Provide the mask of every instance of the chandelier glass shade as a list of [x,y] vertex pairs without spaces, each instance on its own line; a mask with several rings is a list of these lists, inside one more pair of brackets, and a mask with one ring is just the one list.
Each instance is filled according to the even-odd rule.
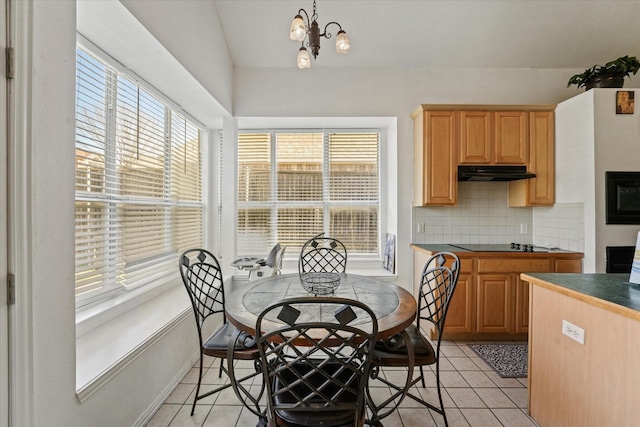
[[334,24],[338,26],[339,30],[336,36],[336,52],[344,54],[349,52],[351,45],[350,40],[346,33],[338,23],[333,21],[326,24],[322,33],[317,22],[316,1],[314,0],[313,5],[313,13],[310,20],[308,14],[304,9],[300,9],[290,25],[290,39],[302,43],[302,47],[298,50],[297,65],[299,69],[310,68],[311,63],[309,53],[305,46],[305,39],[307,45],[310,49],[314,59],[317,58],[320,48],[320,37],[330,39],[333,35],[326,30],[330,25]]

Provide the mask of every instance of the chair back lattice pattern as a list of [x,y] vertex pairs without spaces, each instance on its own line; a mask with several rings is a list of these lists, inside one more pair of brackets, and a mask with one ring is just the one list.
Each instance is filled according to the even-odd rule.
[[220,265],[218,261],[213,254],[203,249],[192,249],[183,253],[179,260],[179,267],[182,279],[191,300],[199,330],[205,320],[209,315],[221,312],[224,314],[224,290],[222,273]]
[[377,339],[378,325],[374,313],[364,304],[351,299],[328,297],[301,297],[280,301],[271,305],[260,314],[256,322],[257,340],[266,392],[268,412],[271,420],[279,419],[292,424],[337,426],[354,425],[363,418],[365,409],[364,392],[367,383],[373,348]]
[[453,280],[457,281],[459,275],[460,267],[460,262],[459,258],[456,254],[449,252],[439,252],[432,255],[426,262],[424,266],[422,274],[424,274],[428,270],[434,267],[440,267],[444,266],[449,268],[453,274]]
[[447,310],[457,282],[457,279],[451,269],[443,266],[439,266],[423,271],[421,281],[418,304],[418,314],[417,319],[418,329],[420,326],[420,320],[425,320],[434,324],[440,338],[446,316]]
[[334,238],[317,236],[305,242],[301,251],[298,265],[299,273],[310,272],[328,272],[343,273],[346,271],[347,257],[347,251],[343,243]]

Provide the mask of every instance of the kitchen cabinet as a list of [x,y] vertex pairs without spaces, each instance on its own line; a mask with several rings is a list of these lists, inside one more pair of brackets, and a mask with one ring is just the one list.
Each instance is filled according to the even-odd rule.
[[476,291],[474,282],[471,274],[461,272],[458,279],[454,296],[451,300],[447,314],[446,324],[447,330],[452,333],[463,334],[473,333],[476,328],[476,321],[473,308],[474,304]]
[[460,155],[459,164],[466,164],[476,165],[485,164],[490,164],[495,160],[493,159],[492,128],[491,124],[492,114],[488,111],[463,111],[459,113],[460,115]]
[[513,331],[513,290],[512,281],[509,274],[483,274],[477,276],[477,325],[476,332],[481,333],[509,333]]
[[[529,284],[519,279],[522,272],[539,273],[557,272],[568,273],[578,273],[582,271],[582,253],[563,251],[525,253],[521,252],[480,252],[460,251],[448,245],[410,245],[414,250],[414,294],[417,294],[420,274],[428,257],[435,253],[442,251],[454,252],[460,259],[460,273],[457,285],[449,307],[442,337],[449,339],[476,340],[519,340],[526,339],[529,328]],[[432,330],[432,338],[436,337]]]
[[526,165],[528,157],[528,136],[527,134],[528,116],[527,112],[521,111],[498,111],[494,113],[495,143],[495,164]]
[[536,174],[536,178],[509,182],[509,205],[513,207],[528,206],[553,206],[555,199],[555,158],[554,129],[554,113],[550,111],[529,112],[529,159],[528,170]]
[[555,171],[554,162],[553,106],[438,105],[423,104],[411,114],[414,121],[414,206],[449,206],[457,204],[457,165],[523,165],[538,175],[532,180],[514,181],[509,183],[509,206],[552,206],[554,202]]
[[457,113],[452,111],[424,111],[414,117],[414,169],[416,176],[414,183],[414,205],[421,206],[439,206],[454,205],[457,200],[457,154],[458,128]]

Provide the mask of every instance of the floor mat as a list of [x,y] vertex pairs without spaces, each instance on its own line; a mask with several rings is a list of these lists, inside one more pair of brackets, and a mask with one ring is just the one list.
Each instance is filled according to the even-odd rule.
[[527,377],[528,367],[528,344],[467,344],[475,353],[495,370],[501,377],[510,378],[520,378]]

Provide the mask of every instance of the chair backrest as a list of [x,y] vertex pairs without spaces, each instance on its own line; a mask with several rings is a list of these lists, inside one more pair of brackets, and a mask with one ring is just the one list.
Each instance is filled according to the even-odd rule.
[[457,279],[451,269],[443,266],[439,266],[423,271],[421,278],[421,282],[418,301],[418,308],[417,323],[419,328],[421,319],[431,322],[437,329],[439,340],[442,335],[442,331],[445,322],[449,304],[457,283]]
[[444,266],[449,268],[453,272],[454,280],[457,282],[460,270],[460,262],[459,258],[456,254],[449,252],[439,252],[432,255],[426,262],[424,266],[422,274],[424,275],[425,271],[426,271],[435,267],[440,267]]
[[318,235],[307,241],[303,246],[300,255],[298,266],[299,273],[308,272],[330,272],[343,273],[346,271],[347,259],[347,251],[344,245],[338,239]]
[[266,392],[270,420],[281,419],[292,424],[317,425],[355,425],[357,421],[363,419],[365,410],[364,391],[367,383],[373,348],[377,339],[378,329],[377,319],[371,309],[364,304],[354,300],[330,297],[301,297],[276,302],[264,310],[258,317],[256,325],[257,340]]
[[179,267],[182,279],[190,298],[198,326],[199,332],[206,318],[212,314],[222,312],[224,317],[224,290],[222,273],[219,262],[214,255],[204,249],[192,249],[183,253],[179,260]]

